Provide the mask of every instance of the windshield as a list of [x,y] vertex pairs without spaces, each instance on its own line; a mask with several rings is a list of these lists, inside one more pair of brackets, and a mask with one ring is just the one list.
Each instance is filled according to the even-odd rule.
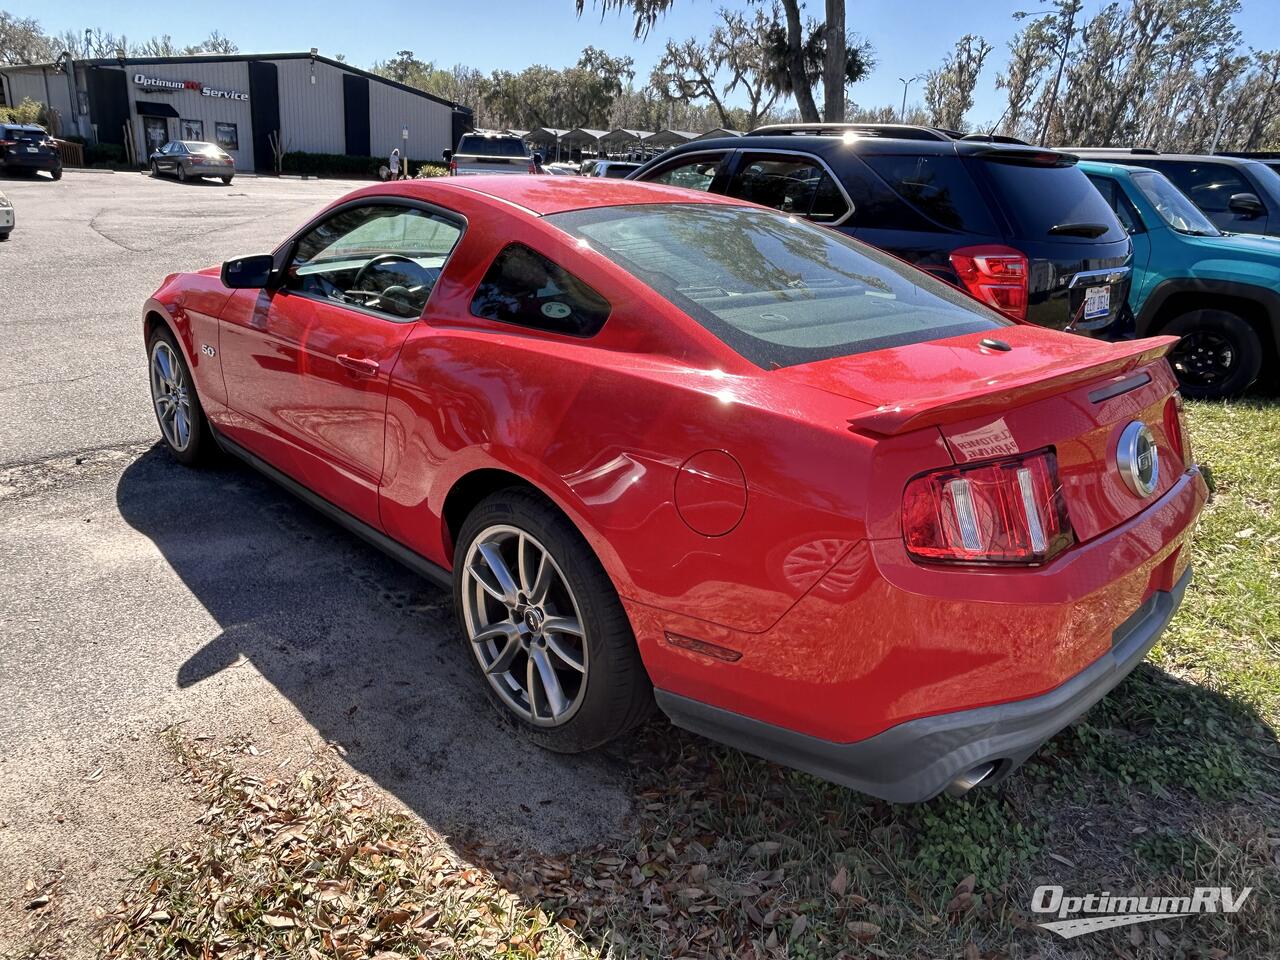
[[896,259],[825,228],[775,212],[748,207],[713,204],[664,204],[608,207],[555,214],[546,219],[589,245],[659,293],[750,361],[764,368],[786,366],[974,332],[996,330],[1010,323],[962,293]]
[[524,157],[529,154],[523,141],[515,138],[507,138],[468,136],[463,136],[456,153],[464,155],[475,155],[501,157]]
[[1142,170],[1131,172],[1131,179],[1156,210],[1162,219],[1175,231],[1186,234],[1200,236],[1221,236],[1220,232],[1201,210],[1164,175],[1155,171]]

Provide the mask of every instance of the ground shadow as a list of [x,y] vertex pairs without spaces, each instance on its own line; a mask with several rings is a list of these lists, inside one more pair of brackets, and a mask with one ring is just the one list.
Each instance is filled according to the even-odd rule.
[[549,849],[571,848],[603,839],[621,827],[630,806],[624,767],[604,756],[562,757],[532,748],[508,731],[488,702],[454,624],[451,597],[342,530],[255,472],[229,461],[199,472],[182,468],[158,445],[126,468],[117,486],[117,505],[125,521],[154,542],[178,576],[221,627],[222,633],[182,665],[176,681],[183,688],[212,678],[245,658],[302,713],[319,734],[340,747],[348,761],[444,834]]

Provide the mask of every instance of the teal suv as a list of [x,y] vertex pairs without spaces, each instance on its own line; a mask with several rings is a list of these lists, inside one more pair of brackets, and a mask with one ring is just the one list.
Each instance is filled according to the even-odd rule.
[[1237,396],[1260,377],[1275,383],[1280,342],[1280,238],[1222,233],[1167,177],[1153,169],[1082,160],[1078,165],[1108,201],[1131,236],[1133,247],[1132,280],[1127,300],[1136,336],[1170,334],[1182,337],[1170,356],[1184,395],[1201,399]]

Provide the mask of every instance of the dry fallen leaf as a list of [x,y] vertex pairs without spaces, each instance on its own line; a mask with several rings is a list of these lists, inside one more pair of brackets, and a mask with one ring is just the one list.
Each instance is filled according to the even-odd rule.
[[831,892],[838,896],[842,896],[846,892],[848,881],[848,874],[847,867],[841,866],[830,884],[830,888]]
[[863,942],[868,942],[876,937],[879,933],[881,928],[877,924],[865,921],[851,921],[846,924],[846,931],[856,940]]

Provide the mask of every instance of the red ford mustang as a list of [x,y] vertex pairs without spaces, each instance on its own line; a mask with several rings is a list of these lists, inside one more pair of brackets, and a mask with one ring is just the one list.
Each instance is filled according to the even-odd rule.
[[1115,345],[1010,322],[946,285],[849,238],[771,210],[673,188],[621,181],[481,177],[370,186],[329,206],[272,253],[168,278],[143,310],[154,404],[166,445],[185,464],[219,446],[245,459],[336,520],[454,591],[460,628],[495,701],[536,743],[561,752],[589,749],[622,734],[658,705],[678,725],[892,801],[916,801],[1001,778],[1115,685],[1142,659],[1178,606],[1190,576],[1187,539],[1208,492],[1187,447],[1166,352],[1172,337]]

